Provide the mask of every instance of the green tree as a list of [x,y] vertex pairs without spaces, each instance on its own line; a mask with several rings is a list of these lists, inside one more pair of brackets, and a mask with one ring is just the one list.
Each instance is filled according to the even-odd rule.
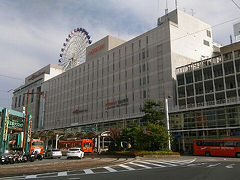
[[145,101],[143,109],[140,110],[146,114],[142,117],[142,119],[143,121],[149,123],[162,125],[164,124],[165,114],[164,109],[162,108],[163,106],[161,102],[161,101],[156,102],[156,101],[150,99],[146,101]]
[[167,150],[168,146],[168,135],[165,127],[161,125],[149,123],[147,126],[141,127],[136,126],[129,128],[127,128],[123,129],[122,134],[122,139],[126,140],[126,142],[130,143],[133,150],[145,150],[150,151],[163,150]]

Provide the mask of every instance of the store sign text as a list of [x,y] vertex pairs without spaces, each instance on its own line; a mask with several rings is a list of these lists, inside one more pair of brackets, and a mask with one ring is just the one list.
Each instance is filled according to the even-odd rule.
[[122,99],[117,101],[109,102],[105,104],[106,108],[107,109],[111,109],[116,107],[125,106],[123,105],[128,105],[128,98],[124,98],[126,99]]
[[88,52],[88,55],[91,55],[100,50],[104,48],[104,44],[102,44],[98,46],[97,47],[92,49],[92,50]]
[[85,110],[79,110],[77,109],[72,112],[75,114],[76,114],[84,112],[88,112],[88,110],[83,109]]
[[29,81],[33,80],[42,75],[45,74],[45,71],[37,74],[32,75],[28,80]]

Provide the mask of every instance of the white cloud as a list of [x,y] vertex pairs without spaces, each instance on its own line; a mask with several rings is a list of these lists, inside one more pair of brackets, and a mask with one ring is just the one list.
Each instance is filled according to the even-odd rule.
[[[61,47],[66,37],[71,30],[79,26],[86,28],[92,37],[93,43],[108,35],[112,35],[125,40],[128,40],[156,26],[157,18],[164,14],[164,10],[166,7],[166,0],[105,0],[101,1],[95,0],[82,1],[76,0],[62,0],[56,1],[28,0],[10,1],[0,0],[0,51],[1,55],[0,62],[0,74],[12,75],[22,79],[46,65],[50,63],[57,63]],[[194,16],[209,24],[214,25],[240,16],[239,14],[240,10],[229,0],[178,0],[178,6],[180,10],[185,9],[187,13],[191,14],[191,8],[195,12]],[[213,29],[213,37],[218,43],[225,44],[229,43],[229,36],[232,32],[232,24],[235,22],[231,22]],[[13,80],[0,78],[0,83],[7,86],[0,86],[0,90],[4,88],[9,89],[13,86],[17,87],[20,82]],[[169,0],[168,5],[169,11],[175,9],[174,0]],[[1,101],[1,98],[6,98],[5,95],[0,93],[0,102],[7,105],[7,101]],[[235,0],[239,5],[240,0]]]

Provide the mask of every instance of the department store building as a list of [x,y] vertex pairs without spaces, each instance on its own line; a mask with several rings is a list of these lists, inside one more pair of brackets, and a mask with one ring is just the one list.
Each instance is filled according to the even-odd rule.
[[26,97],[25,93],[28,91],[33,92],[30,96],[29,105],[29,112],[33,117],[33,131],[37,132],[61,130],[73,133],[92,131],[98,132],[102,132],[110,127],[114,127],[123,128],[134,122],[139,124],[143,124],[139,118],[143,116],[141,110],[145,100],[150,99],[159,100],[163,102],[165,98],[169,98],[169,110],[175,112],[176,108],[180,105],[178,100],[179,96],[176,92],[176,68],[193,62],[212,57],[219,54],[219,47],[213,42],[211,26],[190,15],[178,10],[174,10],[158,19],[158,23],[155,28],[128,41],[125,41],[115,37],[107,36],[86,48],[86,61],[83,63],[71,69],[64,71],[58,65],[49,65],[32,74],[26,78],[25,84],[15,89],[12,101],[12,108],[21,111],[26,104]]

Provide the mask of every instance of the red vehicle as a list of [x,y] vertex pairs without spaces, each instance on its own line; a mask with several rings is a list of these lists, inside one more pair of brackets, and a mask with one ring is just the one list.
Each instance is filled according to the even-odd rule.
[[43,141],[39,139],[31,139],[30,143],[30,147],[29,152],[32,153],[38,152],[40,154],[44,154],[44,141]]
[[220,156],[239,157],[240,159],[240,138],[228,138],[224,139],[195,139],[193,145],[193,150],[195,155],[215,156]]
[[93,141],[90,139],[85,139],[81,140],[73,140],[59,141],[58,148],[60,149],[64,149],[66,150],[70,148],[77,147],[81,148],[83,152],[91,152],[92,154],[93,150]]

